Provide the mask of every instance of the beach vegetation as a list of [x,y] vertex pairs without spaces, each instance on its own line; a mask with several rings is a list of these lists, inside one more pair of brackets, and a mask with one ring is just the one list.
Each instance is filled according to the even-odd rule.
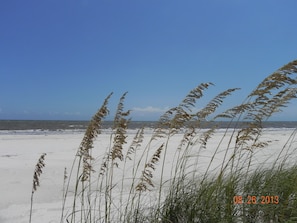
[[33,205],[34,198],[34,194],[37,190],[37,186],[38,188],[40,185],[40,178],[43,171],[42,171],[45,166],[45,162],[44,162],[46,154],[47,153],[43,153],[40,157],[35,167],[35,169],[33,175],[33,182],[31,196],[30,208],[29,223],[33,222],[32,221]]
[[[109,113],[108,104],[112,94],[108,95],[99,109],[91,120],[75,156],[72,166],[64,180],[63,205],[61,211],[61,223],[130,222],[139,223],[148,222],[177,223],[240,222],[244,223],[259,222],[297,222],[297,165],[296,161],[297,139],[297,129],[292,129],[292,133],[285,144],[281,146],[276,154],[272,154],[265,160],[257,160],[258,154],[269,147],[273,140],[262,137],[265,131],[262,124],[297,97],[297,59],[287,64],[267,77],[238,105],[223,110],[227,105],[222,106],[226,100],[240,89],[231,88],[217,94],[202,109],[199,103],[208,89],[214,87],[214,83],[202,83],[189,92],[177,106],[169,109],[160,118],[148,138],[145,127],[138,129],[132,137],[128,132],[131,111],[124,108],[127,92],[120,97],[109,138],[109,146],[103,149],[97,141],[103,121]],[[227,127],[221,130],[217,124],[221,121],[228,122]],[[105,153],[102,158],[95,155],[104,149]],[[212,139],[217,133],[219,140],[214,144]],[[168,158],[168,153],[174,153],[173,158]]]

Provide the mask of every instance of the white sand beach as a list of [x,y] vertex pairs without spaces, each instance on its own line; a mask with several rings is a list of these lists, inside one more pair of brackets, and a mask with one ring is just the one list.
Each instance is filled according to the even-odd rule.
[[[46,165],[40,178],[40,185],[34,195],[33,213],[32,222],[37,223],[60,223],[62,200],[63,180],[64,168],[70,169],[78,147],[83,137],[83,132],[75,132],[25,131],[0,131],[0,174],[1,178],[0,189],[0,223],[23,223],[28,222],[30,210],[30,199],[31,195],[33,174],[37,161],[42,153],[46,153],[45,162]],[[281,149],[286,143],[294,129],[265,129],[261,138],[272,141],[267,147],[257,151],[255,163],[261,164],[265,161],[269,164],[268,158],[272,161],[277,157]],[[225,131],[221,128],[212,138],[209,142],[206,149],[199,150],[199,158],[200,172],[204,172],[215,150]],[[103,158],[106,148],[108,148],[110,140],[110,131],[103,131],[96,140],[93,151],[93,156],[97,158],[99,162]],[[174,160],[175,150],[181,139],[182,134],[177,134],[169,141],[167,153],[165,178],[170,179],[172,161]],[[211,168],[214,169],[221,164],[224,154],[224,147],[228,142],[229,137],[225,135],[225,139],[219,151]],[[127,140],[129,145],[137,130],[129,130]],[[151,130],[145,131],[144,141],[148,141],[151,136]],[[158,185],[158,168],[154,174],[154,182]],[[290,145],[292,150],[297,148],[297,143],[295,139]],[[152,144],[152,148],[157,148],[161,143],[155,140]],[[294,158],[291,154],[292,160],[296,159],[296,153]],[[124,185],[129,184],[128,180]]]

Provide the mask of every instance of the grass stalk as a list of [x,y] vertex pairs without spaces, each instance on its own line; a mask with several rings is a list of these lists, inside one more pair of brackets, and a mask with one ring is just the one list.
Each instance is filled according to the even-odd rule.
[[46,153],[43,153],[40,157],[35,167],[35,170],[33,176],[33,183],[31,195],[30,206],[29,223],[31,223],[32,219],[33,205],[33,198],[34,194],[37,190],[37,186],[38,188],[40,185],[40,177],[42,173],[42,170],[45,166],[44,160],[45,160]]

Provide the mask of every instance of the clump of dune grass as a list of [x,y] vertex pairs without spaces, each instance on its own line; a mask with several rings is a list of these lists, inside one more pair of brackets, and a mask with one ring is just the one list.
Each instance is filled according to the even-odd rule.
[[45,166],[44,160],[46,155],[46,153],[43,153],[40,157],[35,167],[34,173],[33,176],[33,183],[31,195],[31,200],[30,213],[29,222],[31,222],[32,218],[33,202],[33,198],[34,194],[37,190],[37,186],[38,188],[40,185],[40,177],[42,173],[42,170]]
[[[293,221],[296,216],[296,204],[295,199],[296,187],[292,185],[296,178],[296,162],[291,165],[289,157],[294,154],[295,138],[296,134],[292,134],[286,145],[280,149],[277,158],[268,169],[262,168],[256,168],[254,162],[258,151],[268,147],[272,141],[263,139],[263,123],[297,96],[296,83],[297,61],[293,61],[266,78],[256,87],[240,105],[229,108],[222,112],[217,112],[226,99],[239,89],[231,88],[219,93],[201,109],[197,111],[197,107],[207,90],[215,85],[211,83],[202,83],[188,93],[182,101],[175,107],[171,108],[161,116],[149,139],[144,140],[144,128],[139,129],[132,138],[127,132],[130,120],[130,110],[124,110],[124,102],[128,93],[123,94],[119,101],[110,135],[108,148],[98,148],[93,145],[101,131],[101,125],[108,112],[108,103],[112,94],[107,96],[101,107],[91,120],[76,154],[74,162],[68,176],[68,182],[65,188],[61,219],[61,223],[88,222],[204,222],[278,222]],[[258,205],[234,204],[234,196],[240,196],[247,197],[249,193],[253,193],[257,196],[277,196],[283,204],[277,206],[269,205],[265,206]],[[209,143],[214,135],[219,131],[217,124],[221,119],[228,123],[228,127],[223,130],[219,141],[215,146]],[[200,170],[204,158],[202,154],[207,150],[213,151],[205,170]],[[173,149],[175,154],[172,160],[169,169],[165,164],[168,160],[169,149]],[[94,157],[93,153],[99,149],[105,149],[105,155],[101,157]],[[71,210],[65,210],[65,204],[69,197],[73,198]],[[215,161],[221,155],[223,159],[221,163],[215,167]],[[172,145],[173,137],[179,137],[180,143]],[[165,178],[166,171],[170,171],[170,179]],[[74,188],[70,186],[74,179]]]
[[[263,141],[261,137],[263,130],[263,122],[267,121],[271,116],[296,97],[297,90],[296,85],[297,61],[293,61],[266,78],[247,98],[243,103],[215,116],[214,121],[222,117],[229,120],[234,127],[228,143],[220,170],[217,175],[213,175],[209,171],[213,161],[216,157],[222,141],[226,138],[225,134],[215,150],[206,170],[202,176],[187,177],[187,174],[182,174],[171,186],[170,191],[162,208],[161,214],[162,218],[162,222],[280,222],[287,221],[297,218],[296,213],[292,211],[295,207],[290,206],[291,213],[286,207],[280,205],[276,207],[270,205],[261,208],[257,205],[251,206],[242,204],[240,208],[232,204],[232,199],[236,194],[247,193],[254,193],[257,197],[266,196],[280,196],[284,205],[288,201],[292,205],[292,198],[289,199],[288,194],[295,197],[296,191],[296,186],[291,186],[295,180],[296,166],[289,169],[284,168],[291,164],[287,162],[289,148],[280,148],[277,159],[269,170],[259,169],[255,170],[254,174],[250,175],[253,161],[256,155],[257,150],[267,147],[271,141]],[[203,133],[200,139],[200,146],[206,148],[207,140],[215,130],[214,127]],[[187,142],[190,135],[191,141],[187,146],[192,145],[197,142],[193,136],[194,129],[191,134],[187,134],[184,141]],[[185,166],[189,162],[192,157],[181,159]],[[263,191],[260,186],[263,184],[271,185]],[[289,138],[287,147],[294,145],[292,139]],[[255,182],[254,179],[256,176],[262,179]],[[273,180],[267,177],[267,173],[270,173]],[[287,196],[281,196],[284,192],[282,191],[287,191]],[[227,127],[226,132],[231,130]],[[231,152],[231,156],[226,155]],[[244,126],[240,126],[243,122]],[[290,155],[295,154],[291,152]]]
[[[297,200],[296,196],[297,192],[296,182],[297,178],[297,165],[282,170],[272,169],[258,169],[250,175],[246,176],[237,173],[237,175],[231,175],[221,180],[212,178],[202,181],[198,179],[190,181],[177,191],[175,195],[166,199],[162,207],[161,222],[284,222],[296,220],[297,216]],[[245,184],[242,183],[246,177]]]
[[[261,169],[257,170],[251,174],[246,183],[243,187],[243,191],[242,196],[247,200],[249,196],[250,200],[245,203],[251,202],[254,204],[245,204],[238,206],[240,207],[239,211],[245,218],[250,220],[254,219],[261,218],[262,222],[270,222],[268,221],[279,222],[292,221],[293,219],[297,220],[297,184],[296,186],[297,178],[297,167],[295,164],[294,166],[282,168],[283,169]],[[256,202],[252,200],[253,196],[257,198]]]

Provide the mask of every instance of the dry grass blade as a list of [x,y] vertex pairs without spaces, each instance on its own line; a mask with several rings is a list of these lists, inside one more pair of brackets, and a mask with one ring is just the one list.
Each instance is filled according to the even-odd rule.
[[297,60],[296,60],[287,64],[266,78],[261,82],[258,86],[250,95],[251,96],[263,96],[263,100],[265,95],[269,95],[270,91],[274,89],[279,89],[283,87],[285,85],[296,85],[297,83],[296,77],[291,78],[290,75],[296,74],[297,72]]
[[80,149],[79,152],[84,153],[84,151],[91,149],[93,146],[94,139],[95,139],[100,132],[100,128],[101,126],[102,120],[109,112],[107,105],[109,100],[112,95],[112,93],[105,98],[104,102],[101,107],[97,112],[92,118],[88,126],[83,139],[79,148]]
[[239,88],[233,88],[222,92],[219,94],[214,98],[202,109],[198,112],[197,111],[196,115],[199,120],[203,120],[208,116],[211,114],[213,114],[216,110],[223,102],[223,101],[227,96],[231,95],[231,93],[237,90],[239,90]]
[[157,127],[154,132],[154,136],[152,138],[154,139],[163,137],[167,135],[167,131],[165,131],[165,129],[169,129],[171,135],[172,134],[176,133],[178,129],[182,128],[184,125],[192,119],[193,115],[191,114],[192,110],[195,106],[197,99],[201,98],[203,95],[203,91],[207,89],[209,86],[213,85],[213,84],[209,82],[207,83],[202,83],[195,88],[190,91],[178,106],[170,109],[163,114],[160,118],[158,122]]
[[232,108],[228,109],[222,113],[218,114],[214,119],[215,120],[219,118],[222,118],[233,119],[252,109],[253,105],[252,103],[245,103],[238,106],[236,106]]
[[84,181],[88,180],[90,175],[93,170],[91,163],[93,159],[93,158],[90,153],[90,151],[93,147],[93,144],[95,139],[100,132],[101,124],[103,119],[109,112],[107,106],[109,100],[112,94],[111,92],[105,99],[103,104],[96,114],[93,117],[89,124],[79,148],[78,156],[82,157],[83,161],[83,171],[81,180]]
[[106,153],[103,158],[102,161],[103,159],[100,169],[99,176],[103,176],[105,173],[108,167],[109,157],[110,159],[110,154],[108,153]]
[[[124,156],[123,155],[122,150],[123,152],[123,145],[126,144],[126,137],[127,139],[126,131],[129,121],[126,116],[129,116],[130,112],[130,110],[129,110],[125,112],[123,110],[124,106],[124,102],[127,92],[125,92],[120,99],[116,113],[115,117],[114,122],[115,135],[113,143],[113,147],[111,151],[111,160],[113,160],[118,159],[122,161]],[[118,163],[114,162],[115,166],[116,165]]]
[[140,181],[136,186],[136,191],[143,192],[150,189],[148,188],[150,187],[154,187],[154,185],[152,181],[153,175],[153,171],[155,170],[155,166],[159,160],[161,155],[162,149],[163,151],[164,144],[162,144],[156,151],[153,155],[149,162],[145,164],[145,166],[141,176]]
[[263,116],[267,116],[268,117],[272,115],[273,113],[281,111],[280,107],[281,108],[284,107],[288,104],[290,100],[297,97],[297,88],[287,88],[281,91],[280,91],[269,100],[268,100],[266,105],[267,109],[266,113],[263,114]]
[[123,111],[124,107],[124,101],[126,96],[128,92],[125,92],[121,97],[117,107],[117,109],[114,120],[114,127],[112,128],[116,129],[119,125],[119,123],[120,123],[123,116],[128,116],[130,112],[130,110],[129,110],[126,112]]
[[41,155],[39,159],[37,164],[36,165],[33,177],[33,182],[32,193],[34,193],[37,189],[38,186],[40,186],[39,178],[42,172],[42,170],[45,165],[44,161],[46,154],[47,153],[45,153]]
[[193,107],[195,107],[196,100],[202,97],[203,95],[203,91],[209,87],[209,86],[214,85],[210,82],[206,83],[203,83],[198,86],[189,92],[189,93],[182,102],[179,107],[185,108],[189,111],[191,112]]
[[201,144],[201,148],[206,149],[206,146],[208,141],[213,135],[217,129],[217,126],[213,126],[213,127],[204,132],[201,136],[199,140],[199,141]]
[[142,128],[138,130],[128,150],[127,149],[126,159],[132,160],[131,155],[135,153],[136,149],[141,146],[142,141],[143,143],[144,133],[144,128]]
[[184,126],[184,124],[191,120],[193,116],[194,115],[190,114],[195,106],[197,99],[201,98],[203,95],[203,91],[213,84],[209,82],[210,83],[203,83],[198,86],[194,89],[189,92],[189,93],[178,107],[177,107],[175,115],[171,122],[171,128],[178,129]]
[[45,165],[44,161],[45,159],[46,153],[43,153],[40,157],[35,167],[35,170],[33,176],[33,183],[31,197],[30,215],[29,216],[29,223],[31,223],[32,218],[33,202],[33,197],[34,193],[37,189],[38,186],[40,186],[40,182],[39,180],[41,173],[42,175],[42,170]]
[[187,129],[183,136],[182,140],[180,142],[179,147],[178,145],[177,150],[181,150],[183,146],[188,144],[190,141],[191,143],[191,141],[196,134],[195,128],[191,127]]
[[254,145],[265,145],[262,143],[258,143],[257,141],[262,131],[262,123],[268,119],[273,113],[280,111],[280,108],[285,107],[288,102],[292,99],[297,97],[297,92],[296,88],[297,80],[296,73],[297,75],[297,60],[289,63],[278,70],[263,80],[257,87],[248,97],[249,104],[246,115],[244,118],[244,120],[248,121],[248,126],[239,131],[236,139],[236,145],[239,147],[243,145],[245,149],[258,148]]

